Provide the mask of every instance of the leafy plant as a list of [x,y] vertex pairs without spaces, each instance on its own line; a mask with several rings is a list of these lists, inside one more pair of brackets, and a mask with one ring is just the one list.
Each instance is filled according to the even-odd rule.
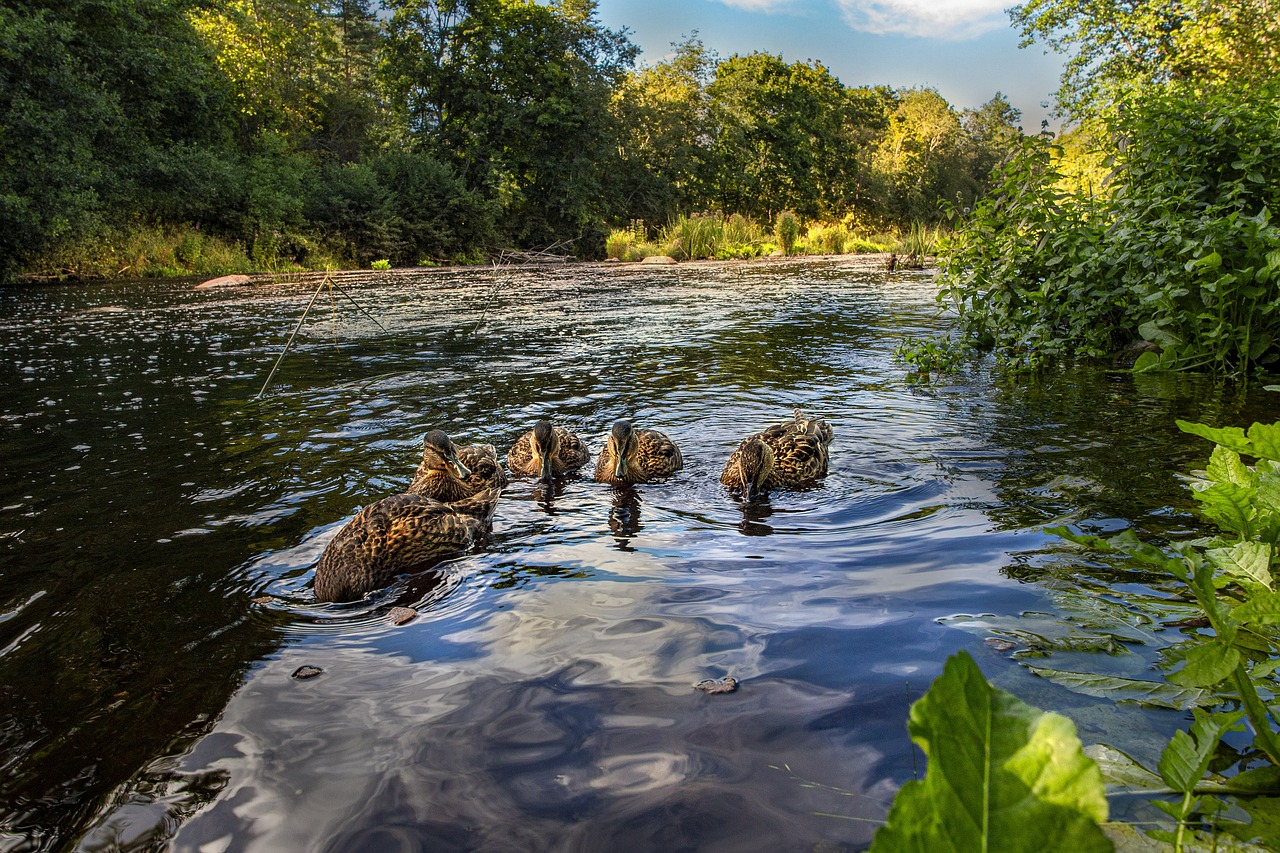
[[1155,342],[1162,350],[1139,357],[1134,369],[1207,369],[1219,374],[1242,374],[1280,359],[1280,228],[1270,222],[1280,200],[1280,97],[1241,100],[1228,92],[1171,85],[1136,93],[1111,121],[1110,136],[1118,142],[1113,179],[1106,196],[1064,190],[1053,145],[1033,137],[1003,166],[996,190],[959,221],[956,235],[945,243],[938,299],[958,310],[963,331],[972,342],[1002,350],[1012,361],[1079,357],[1106,358],[1139,337]]
[[774,232],[777,242],[785,255],[791,255],[794,251],[799,235],[799,221],[794,212],[786,210],[778,214],[775,224]]
[[899,343],[894,352],[895,357],[913,366],[918,373],[926,374],[935,372],[942,373],[954,372],[971,357],[971,348],[965,343],[946,338],[924,341],[909,338]]
[[389,270],[391,265],[389,259],[379,259],[371,262],[371,269],[378,270]]
[[907,731],[930,759],[925,779],[907,782],[895,798],[884,827],[877,831],[871,850],[875,853],[927,850],[979,851],[1109,851],[1113,848],[1098,826],[1109,814],[1099,767],[1084,755],[1072,721],[1059,715],[1034,709],[1008,693],[991,688],[970,656],[962,651],[948,659],[943,672],[911,709]]

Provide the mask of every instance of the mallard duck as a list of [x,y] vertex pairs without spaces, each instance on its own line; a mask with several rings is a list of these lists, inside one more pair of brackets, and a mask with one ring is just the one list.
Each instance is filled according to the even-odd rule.
[[604,449],[599,456],[594,476],[594,480],[617,485],[643,483],[669,475],[680,470],[682,466],[682,457],[679,449],[670,438],[658,431],[647,429],[636,430],[629,421],[621,420],[614,424]]
[[834,435],[830,424],[820,419],[805,419],[800,409],[796,409],[793,421],[773,426],[746,438],[731,455],[722,474],[721,483],[734,490],[741,490],[745,501],[752,502],[770,488],[795,486],[820,478],[827,473],[830,444]]
[[491,445],[475,445],[457,448],[444,431],[434,430],[426,435],[423,442],[423,457],[407,492],[448,503],[472,496],[480,492],[505,486],[507,481],[497,457],[496,449]]
[[444,559],[463,554],[488,534],[500,489],[490,489],[452,503],[446,503],[418,494],[400,494],[379,500],[363,508],[340,530],[323,552],[315,572],[313,588],[316,600],[340,602],[357,600],[368,592],[387,586],[398,574],[425,569]]
[[588,463],[591,457],[587,446],[578,437],[562,427],[554,427],[546,420],[536,423],[533,429],[521,436],[512,447],[507,456],[507,466],[515,475],[534,476],[543,481],[575,471]]

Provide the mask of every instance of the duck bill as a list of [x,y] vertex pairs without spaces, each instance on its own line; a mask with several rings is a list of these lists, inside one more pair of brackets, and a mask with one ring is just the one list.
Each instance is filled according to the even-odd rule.
[[550,458],[544,455],[540,458],[539,481],[550,481],[552,478],[552,467]]
[[625,477],[628,469],[628,466],[626,457],[620,455],[617,460],[614,471],[615,478],[620,480]]
[[460,479],[467,479],[472,473],[456,456],[447,461]]
[[756,501],[760,498],[761,491],[758,485],[753,482],[748,482],[744,487],[744,502],[751,503]]

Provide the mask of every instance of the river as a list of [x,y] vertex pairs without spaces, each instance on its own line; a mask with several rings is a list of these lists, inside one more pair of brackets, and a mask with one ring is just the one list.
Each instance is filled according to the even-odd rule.
[[[1175,429],[1175,417],[1223,425],[1277,419],[1273,394],[1230,390],[1196,377],[1139,377],[1108,370],[1071,370],[1036,379],[1000,376],[989,363],[924,382],[893,356],[899,342],[946,332],[929,273],[889,273],[853,258],[821,261],[392,271],[341,275],[320,290],[314,278],[199,291],[186,280],[7,289],[0,301],[0,850],[797,850],[865,848],[900,784],[925,770],[904,729],[907,712],[954,650],[968,649],[996,685],[1074,718],[1086,743],[1107,739],[1149,759],[1184,715],[1079,696],[1032,674],[990,635],[1013,624],[1069,632],[1084,608],[1140,617],[1130,598],[1149,588],[1142,574],[1084,558],[1041,530],[1048,522],[1186,536],[1199,524],[1177,473],[1202,465],[1208,445]],[[488,546],[352,604],[315,604],[308,585],[322,548],[359,507],[407,486],[429,429],[505,449],[542,416],[579,432],[597,454],[616,418],[664,431],[682,447],[685,469],[668,481],[621,491],[581,476],[546,489],[517,478],[502,494]],[[743,508],[717,483],[721,467],[742,436],[789,418],[795,406],[834,425],[831,472],[821,485]],[[1148,673],[1157,645],[1128,637],[1128,656],[1054,653],[1063,668]],[[694,682],[734,676],[737,692],[707,696]],[[392,604],[417,608],[413,621],[395,625]]]

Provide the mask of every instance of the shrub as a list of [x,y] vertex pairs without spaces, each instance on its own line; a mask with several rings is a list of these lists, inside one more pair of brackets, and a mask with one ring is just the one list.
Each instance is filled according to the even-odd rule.
[[1064,190],[1050,144],[1031,137],[999,173],[995,191],[976,206],[944,248],[939,298],[957,308],[966,334],[976,343],[1002,348],[1014,361],[1060,357],[1105,358],[1140,336],[1161,346],[1162,352],[1140,358],[1134,369],[1203,368],[1219,374],[1240,374],[1275,363],[1280,353],[1280,229],[1270,221],[1280,199],[1280,92],[1246,100],[1226,92],[1172,85],[1140,91],[1110,122],[1117,145],[1114,191],[1104,197]]
[[775,237],[785,256],[793,254],[799,235],[799,222],[794,212],[790,211],[779,212],[775,225]]

